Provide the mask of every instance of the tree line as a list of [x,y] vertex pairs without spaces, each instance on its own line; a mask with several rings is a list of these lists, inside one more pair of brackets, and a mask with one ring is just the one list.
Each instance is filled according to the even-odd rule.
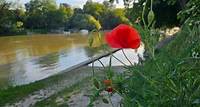
[[22,33],[26,32],[28,30],[43,33],[52,31],[57,30],[73,30],[88,29],[86,30],[100,29],[104,30],[107,29],[111,29],[118,25],[118,24],[123,23],[129,24],[131,23],[128,18],[127,18],[125,13],[125,9],[114,8],[116,7],[109,1],[104,1],[103,3],[99,3],[90,1],[88,1],[84,4],[83,8],[73,8],[69,5],[67,3],[63,3],[58,6],[55,0],[32,0],[24,5],[25,8],[22,8],[18,7],[12,8],[14,7],[12,2],[7,2],[6,0],[2,0],[0,3],[0,34],[2,35],[6,35]]
[[[56,0],[32,0],[24,5],[24,9],[15,5],[15,3],[4,0],[0,0],[0,35],[14,35],[24,33],[30,31],[42,33],[46,33],[51,31],[60,30],[66,31],[70,30],[77,31],[81,29],[93,30],[94,29],[108,30],[112,29],[118,25],[122,23],[129,24],[140,23],[142,15],[143,7],[144,3],[150,4],[150,0],[124,0],[124,4],[125,8],[116,8],[113,2],[119,0],[106,0],[102,3],[94,2],[92,0],[88,0],[84,5],[83,8],[73,8],[69,5],[67,3],[63,3],[58,6],[56,3]],[[195,24],[195,23],[199,24],[199,9],[200,11],[199,4],[199,0],[154,0],[153,5],[153,9],[155,16],[155,27],[167,27],[176,25],[176,26],[187,21],[188,23]],[[150,8],[146,8],[144,14],[146,18],[150,9]]]

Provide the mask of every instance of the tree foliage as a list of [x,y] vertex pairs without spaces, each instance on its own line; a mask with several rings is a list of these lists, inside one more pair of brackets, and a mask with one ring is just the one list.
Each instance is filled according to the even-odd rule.
[[115,6],[111,3],[106,1],[102,2],[104,3],[102,4],[95,2],[88,1],[84,6],[83,11],[87,14],[89,14],[95,17],[95,19],[99,20],[101,25],[102,25],[103,30],[104,29],[111,29],[122,23],[126,24],[130,24],[130,22],[128,18],[126,17],[125,12],[127,12],[123,9],[119,9],[115,8]]
[[[13,1],[9,2],[6,0],[0,0],[0,34],[15,34],[29,29],[33,30],[37,29],[43,31],[41,30],[50,31],[60,29],[60,30],[77,29],[89,29],[87,30],[97,29],[101,28],[103,30],[108,29],[112,29],[118,25],[122,23],[129,24],[137,22],[141,19],[141,15],[143,8],[143,4],[147,3],[148,7],[150,4],[149,0],[124,0],[125,9],[121,9],[114,7],[116,6],[112,3],[116,0],[110,0],[111,2],[106,1],[106,0],[102,3],[95,2],[88,0],[83,7],[83,9],[79,8],[71,8],[69,4],[63,3],[58,7],[55,0],[30,0],[25,6],[26,12],[18,6],[13,6],[17,3]],[[178,25],[180,20],[177,20],[177,13],[179,13],[179,18],[183,23],[186,19],[197,23],[199,19],[199,0],[153,0],[153,9],[155,16],[156,26],[158,27],[170,25]],[[144,16],[147,17],[150,10],[151,9],[146,7]],[[147,23],[147,18],[145,20]],[[129,7],[133,6],[133,8]]]
[[34,29],[38,29],[47,28],[48,24],[47,21],[48,17],[49,13],[48,15],[49,12],[54,12],[56,9],[56,5],[55,1],[51,0],[50,1],[46,0],[32,0],[24,6],[26,6],[26,16],[27,14],[26,27],[29,28]]
[[101,26],[99,22],[100,21],[98,21],[92,16],[88,14],[77,14],[73,16],[72,20],[71,24],[72,22],[72,28],[79,29],[79,30],[82,29],[89,29],[87,30],[100,29],[101,27]]
[[83,8],[83,11],[87,14],[89,14],[93,16],[97,19],[100,20],[100,18],[104,13],[106,9],[104,5],[99,3],[95,2],[88,1],[88,3],[87,1]]
[[6,2],[5,0],[1,0],[0,3],[0,34],[4,34],[7,35],[11,34],[15,32],[17,33],[21,31],[23,29],[21,29],[23,25],[23,22],[24,18],[23,20],[24,15],[24,11],[20,9],[12,10],[10,9],[12,4],[11,2]]
[[125,14],[125,10],[123,9],[116,9],[112,10],[108,10],[105,14],[103,18],[102,24],[104,29],[111,29],[115,27],[120,24],[124,23],[125,24],[131,24],[131,23],[128,18],[126,18]]

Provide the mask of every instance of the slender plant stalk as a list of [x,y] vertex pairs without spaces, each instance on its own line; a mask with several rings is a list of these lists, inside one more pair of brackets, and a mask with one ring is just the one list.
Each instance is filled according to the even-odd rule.
[[98,60],[104,69],[106,68],[104,64],[103,64],[101,60],[98,59]]
[[126,54],[125,55],[124,49],[121,49],[123,54],[125,57],[129,62],[133,67],[133,64],[129,59]]
[[122,61],[118,58],[116,56],[112,55],[113,57],[121,63],[126,67],[128,68],[128,65],[127,65]]
[[144,8],[143,6],[142,16],[142,20],[145,28],[147,28],[147,27],[144,17],[146,8],[147,2],[149,0],[146,0],[145,3]]
[[94,62],[92,62],[92,73],[94,79],[95,73],[94,66]]

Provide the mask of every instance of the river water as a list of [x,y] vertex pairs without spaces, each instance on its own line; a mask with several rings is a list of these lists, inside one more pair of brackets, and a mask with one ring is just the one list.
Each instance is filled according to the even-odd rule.
[[[73,34],[68,36],[57,34],[45,34],[47,35],[18,36],[0,37],[0,87],[14,86],[18,85],[29,84],[29,83],[44,79],[50,76],[60,73],[66,69],[70,67],[85,61],[94,56],[102,54],[104,52],[98,48],[99,44],[97,36],[94,40],[95,40],[93,50],[88,47],[87,35],[84,36],[79,34]],[[134,50],[125,50],[127,55],[133,62],[137,63],[138,60],[137,55]],[[128,64],[129,62],[123,56],[121,52],[114,53],[116,57],[121,58],[121,60]],[[109,65],[108,64],[109,57],[101,59],[101,60],[105,65]],[[113,60],[113,66],[117,66],[121,64],[116,60]],[[139,54],[143,53],[143,49],[139,49]],[[95,66],[102,66],[97,62],[95,62]]]

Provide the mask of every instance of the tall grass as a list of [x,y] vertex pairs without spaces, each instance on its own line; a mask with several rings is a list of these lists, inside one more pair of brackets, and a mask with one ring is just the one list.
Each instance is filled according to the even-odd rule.
[[124,107],[143,106],[158,107],[162,106],[167,107],[175,107],[179,106],[184,107],[196,106],[200,106],[200,26],[195,26],[191,28],[187,27],[188,26],[183,26],[182,30],[177,34],[175,39],[170,44],[163,48],[160,52],[156,54],[154,59],[149,59],[142,64],[134,67],[130,70],[132,74],[129,78],[123,81],[123,86],[121,86],[122,91],[120,92],[123,96],[123,103]]

